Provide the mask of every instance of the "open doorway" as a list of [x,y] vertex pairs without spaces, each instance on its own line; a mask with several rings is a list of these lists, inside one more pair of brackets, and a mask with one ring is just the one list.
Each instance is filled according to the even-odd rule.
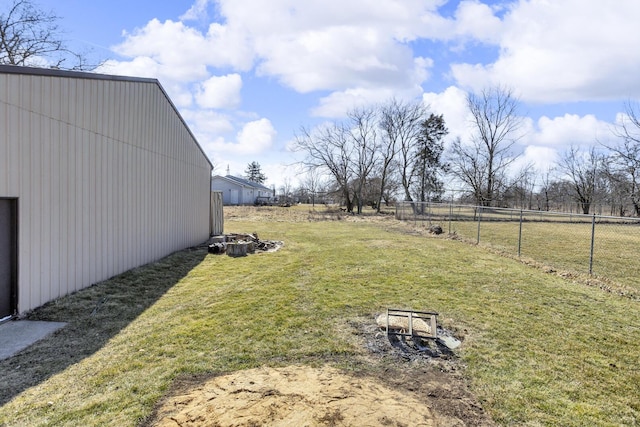
[[18,226],[17,219],[17,199],[12,199],[0,198],[0,322],[9,319],[17,313],[17,230]]

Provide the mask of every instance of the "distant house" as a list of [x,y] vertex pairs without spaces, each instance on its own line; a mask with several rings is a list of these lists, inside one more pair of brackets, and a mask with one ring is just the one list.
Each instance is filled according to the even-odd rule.
[[237,177],[229,175],[225,176],[216,175],[211,178],[211,190],[222,192],[223,200],[224,205],[253,205],[259,203],[267,203],[273,201],[274,195],[273,190],[261,184]]

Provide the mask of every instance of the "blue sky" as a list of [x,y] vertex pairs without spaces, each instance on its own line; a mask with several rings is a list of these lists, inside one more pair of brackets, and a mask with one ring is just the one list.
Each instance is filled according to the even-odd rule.
[[543,171],[570,145],[588,146],[611,138],[611,130],[628,100],[640,100],[640,54],[639,43],[640,1],[618,0],[614,3],[597,0],[448,1],[444,0],[175,0],[169,1],[35,0],[41,8],[55,11],[73,49],[92,50],[91,57],[105,62],[99,72],[158,78],[216,166],[216,173],[242,175],[248,163],[258,161],[268,177],[267,185],[279,186],[289,179],[294,185],[301,172],[293,165],[300,157],[289,149],[296,131],[302,126],[313,126],[327,120],[339,119],[353,106],[386,101],[391,97],[424,100],[435,114],[443,114],[452,137],[469,138],[470,132],[464,100],[467,93],[498,84],[510,87],[520,98],[526,131],[517,148],[523,153],[522,162],[530,161]]

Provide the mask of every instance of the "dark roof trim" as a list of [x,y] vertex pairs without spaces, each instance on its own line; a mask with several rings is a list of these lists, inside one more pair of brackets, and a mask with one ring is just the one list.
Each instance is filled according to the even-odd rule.
[[102,74],[91,72],[62,70],[51,68],[43,68],[22,66],[10,65],[0,65],[0,73],[9,74],[31,75],[55,77],[102,80],[116,81],[135,82],[152,84],[156,84],[159,88],[195,142],[197,146],[213,170],[213,164],[203,149],[171,99],[160,83],[158,79],[152,78],[135,77],[114,75]]
[[10,65],[0,65],[0,73],[13,74],[34,75],[56,77],[66,77],[88,79],[122,81],[141,82],[151,83],[158,82],[157,79],[148,78],[101,74],[92,72],[63,70],[54,68],[44,68]]

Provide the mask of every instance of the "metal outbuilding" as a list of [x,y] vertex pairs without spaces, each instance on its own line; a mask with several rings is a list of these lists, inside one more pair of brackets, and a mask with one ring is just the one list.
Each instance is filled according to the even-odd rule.
[[210,180],[213,167],[186,124],[157,80],[24,67],[0,66],[0,320],[34,308],[54,299],[158,259],[175,251],[204,242],[212,232]]
[[250,181],[246,179],[230,175],[223,176],[217,175],[213,175],[211,182],[211,187],[212,191],[222,192],[223,201],[224,205],[252,205],[261,199],[272,199],[275,195],[273,190],[259,183]]

